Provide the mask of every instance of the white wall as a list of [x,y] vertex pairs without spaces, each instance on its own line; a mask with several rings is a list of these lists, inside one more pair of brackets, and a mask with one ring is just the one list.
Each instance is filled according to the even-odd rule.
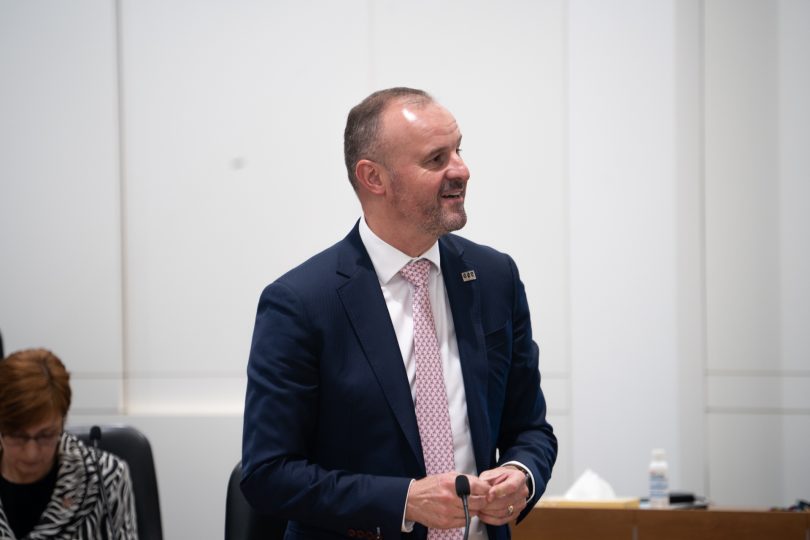
[[38,344],[52,348],[71,359],[78,404],[113,412],[121,407],[122,347],[122,312],[119,162],[114,7],[111,2],[5,2],[0,3],[0,206],[0,323],[7,349]]
[[224,483],[239,455],[244,374],[257,296],[268,281],[345,234],[360,214],[342,165],[342,129],[348,109],[375,88],[403,84],[429,89],[454,112],[463,130],[465,158],[472,170],[465,235],[513,254],[527,286],[551,416],[562,448],[548,492],[559,495],[588,466],[607,478],[621,495],[643,495],[650,448],[663,445],[668,451],[675,487],[707,494],[719,504],[784,505],[808,494],[810,440],[810,286],[810,127],[810,3],[802,0],[594,0],[398,2],[391,0],[237,2],[75,0],[71,2],[0,1],[0,324],[8,350],[38,345],[53,348],[71,368],[76,395],[71,422],[123,421],[140,427],[154,443],[167,538],[218,538],[224,524]]
[[717,0],[705,4],[705,167],[707,359],[708,480],[712,495],[731,504],[767,504],[773,500],[796,501],[810,484],[810,466],[807,461],[810,433],[810,340],[807,330],[810,319],[810,213],[810,162],[806,154],[810,137],[810,66],[807,55],[810,50],[810,3],[792,0],[776,2]]
[[[680,463],[677,426],[678,417],[676,265],[677,248],[676,149],[675,20],[672,3],[635,0],[608,2],[584,0],[569,2],[568,36],[569,50],[569,120],[568,129],[571,290],[573,463],[577,472],[589,467],[606,477],[619,493],[630,495],[644,492],[645,466],[652,448],[665,448],[672,463]],[[622,440],[620,448],[606,442]]]

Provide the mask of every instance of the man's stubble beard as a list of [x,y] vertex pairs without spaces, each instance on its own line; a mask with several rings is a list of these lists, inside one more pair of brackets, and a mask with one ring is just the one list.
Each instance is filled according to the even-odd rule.
[[[416,221],[419,228],[425,233],[437,238],[451,232],[459,230],[465,226],[467,221],[467,216],[463,201],[453,210],[445,209],[441,201],[440,193],[432,202],[417,206],[416,216],[409,212],[400,212],[406,219]],[[398,175],[394,171],[389,169],[396,207],[401,210],[403,198],[402,193],[399,188],[401,184]],[[458,187],[453,181],[444,181],[441,192]]]

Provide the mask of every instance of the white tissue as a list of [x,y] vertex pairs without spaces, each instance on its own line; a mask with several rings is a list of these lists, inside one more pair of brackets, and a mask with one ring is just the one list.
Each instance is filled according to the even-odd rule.
[[565,500],[592,501],[612,500],[617,498],[615,492],[608,482],[603,479],[597,474],[590,469],[586,469],[582,474],[567,491],[564,496]]

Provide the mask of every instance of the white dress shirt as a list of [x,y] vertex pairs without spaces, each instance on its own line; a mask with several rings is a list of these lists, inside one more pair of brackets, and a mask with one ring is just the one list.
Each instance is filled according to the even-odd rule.
[[[436,334],[438,340],[448,400],[451,427],[453,436],[455,468],[457,472],[478,476],[478,470],[475,461],[467,411],[466,397],[454,325],[449,301],[442,277],[438,241],[419,257],[411,257],[383,241],[366,224],[365,219],[361,219],[359,226],[360,237],[370,257],[379,281],[397,338],[410,386],[412,399],[415,399],[415,359],[413,343],[412,294],[411,284],[398,272],[410,262],[422,258],[427,259],[433,263],[430,269],[428,281],[428,292],[434,319]],[[472,517],[470,529],[470,538],[478,540],[487,539],[486,529],[477,517]],[[413,523],[405,523],[405,531],[412,530]]]

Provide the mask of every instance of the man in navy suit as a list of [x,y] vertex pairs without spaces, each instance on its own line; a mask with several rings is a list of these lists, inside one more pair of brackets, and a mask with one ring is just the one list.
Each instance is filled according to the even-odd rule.
[[[557,441],[548,422],[525,292],[514,262],[506,255],[449,233],[466,225],[464,202],[470,173],[460,155],[461,134],[453,116],[424,91],[394,87],[371,95],[350,111],[345,132],[345,156],[349,177],[364,214],[346,238],[274,281],[261,294],[249,361],[243,437],[243,491],[254,508],[289,519],[285,538],[459,538],[466,518],[455,488],[456,475],[465,474],[470,482],[471,538],[509,539],[508,523],[523,518],[544,491],[557,455]],[[445,389],[427,396],[437,398],[449,428],[436,428],[447,442],[450,465],[429,475],[426,460],[434,435],[425,431],[424,413],[417,413],[420,380],[414,328],[429,312],[433,320],[429,341],[434,344]],[[426,259],[428,311],[415,307],[416,287],[400,271],[418,259]]]

